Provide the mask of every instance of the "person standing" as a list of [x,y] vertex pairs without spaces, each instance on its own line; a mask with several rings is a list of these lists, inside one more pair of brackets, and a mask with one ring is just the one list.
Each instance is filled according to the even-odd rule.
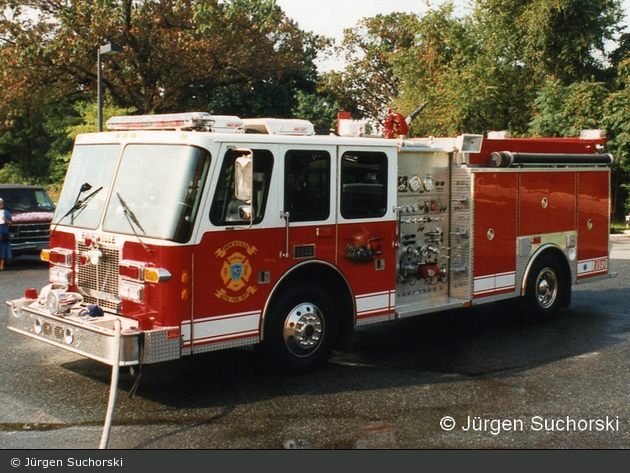
[[9,227],[13,224],[10,213],[6,210],[4,210],[4,202],[2,198],[0,198],[0,270],[5,270],[4,265],[5,259],[8,259],[12,257],[11,243],[10,242]]

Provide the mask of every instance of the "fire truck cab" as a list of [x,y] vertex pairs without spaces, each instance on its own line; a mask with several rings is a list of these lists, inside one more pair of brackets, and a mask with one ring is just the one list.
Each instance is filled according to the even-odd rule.
[[313,125],[302,120],[243,119],[201,113],[116,117],[106,123],[110,131],[78,136],[51,229],[50,248],[41,254],[50,264],[50,283],[39,291],[29,287],[23,296],[7,302],[9,330],[110,365],[127,366],[161,362],[208,351],[250,345],[258,346],[268,362],[285,371],[312,369],[325,361],[333,349],[348,340],[355,326],[513,298],[524,298],[530,315],[540,318],[569,305],[572,285],[615,275],[609,271],[609,208],[611,155],[603,153],[604,138],[598,133],[577,138],[539,139],[485,139],[480,134],[448,138],[375,138],[314,135]]

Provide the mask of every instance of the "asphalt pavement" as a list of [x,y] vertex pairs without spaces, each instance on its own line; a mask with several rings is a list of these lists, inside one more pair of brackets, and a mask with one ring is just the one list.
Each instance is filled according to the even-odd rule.
[[[7,330],[0,331],[0,448],[7,450],[36,449],[98,449],[105,436],[108,450],[258,449],[626,449],[630,444],[630,369],[630,314],[627,307],[630,279],[630,235],[612,235],[611,267],[618,277],[575,287],[571,308],[540,324],[520,320],[515,302],[476,307],[358,328],[350,351],[336,354],[322,370],[298,376],[278,376],[264,369],[253,350],[237,348],[142,368],[140,378],[121,371],[111,429],[104,429],[112,374],[108,367],[21,337]],[[9,270],[0,274],[0,298],[19,297],[24,287],[40,287],[46,282],[47,268],[36,260],[12,261]]]

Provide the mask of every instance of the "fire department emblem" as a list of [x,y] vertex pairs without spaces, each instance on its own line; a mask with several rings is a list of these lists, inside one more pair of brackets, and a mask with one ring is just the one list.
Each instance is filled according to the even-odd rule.
[[253,271],[248,257],[253,255],[257,252],[257,248],[243,241],[232,241],[215,252],[216,257],[224,259],[220,272],[220,276],[223,283],[224,287],[216,291],[215,296],[227,302],[235,303],[243,301],[256,292],[256,286],[248,285]]

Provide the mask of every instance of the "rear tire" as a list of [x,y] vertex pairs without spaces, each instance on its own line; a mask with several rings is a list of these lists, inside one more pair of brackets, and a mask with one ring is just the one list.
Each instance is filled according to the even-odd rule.
[[272,304],[266,316],[263,339],[260,347],[267,360],[274,369],[281,372],[290,373],[308,371],[319,367],[325,363],[332,351],[336,327],[333,315],[333,298],[320,286],[309,282],[291,287]]
[[527,281],[525,297],[526,307],[525,319],[535,321],[551,318],[564,304],[564,302],[568,296],[570,289],[562,267],[556,258],[548,254],[543,254],[535,260],[528,277]]

